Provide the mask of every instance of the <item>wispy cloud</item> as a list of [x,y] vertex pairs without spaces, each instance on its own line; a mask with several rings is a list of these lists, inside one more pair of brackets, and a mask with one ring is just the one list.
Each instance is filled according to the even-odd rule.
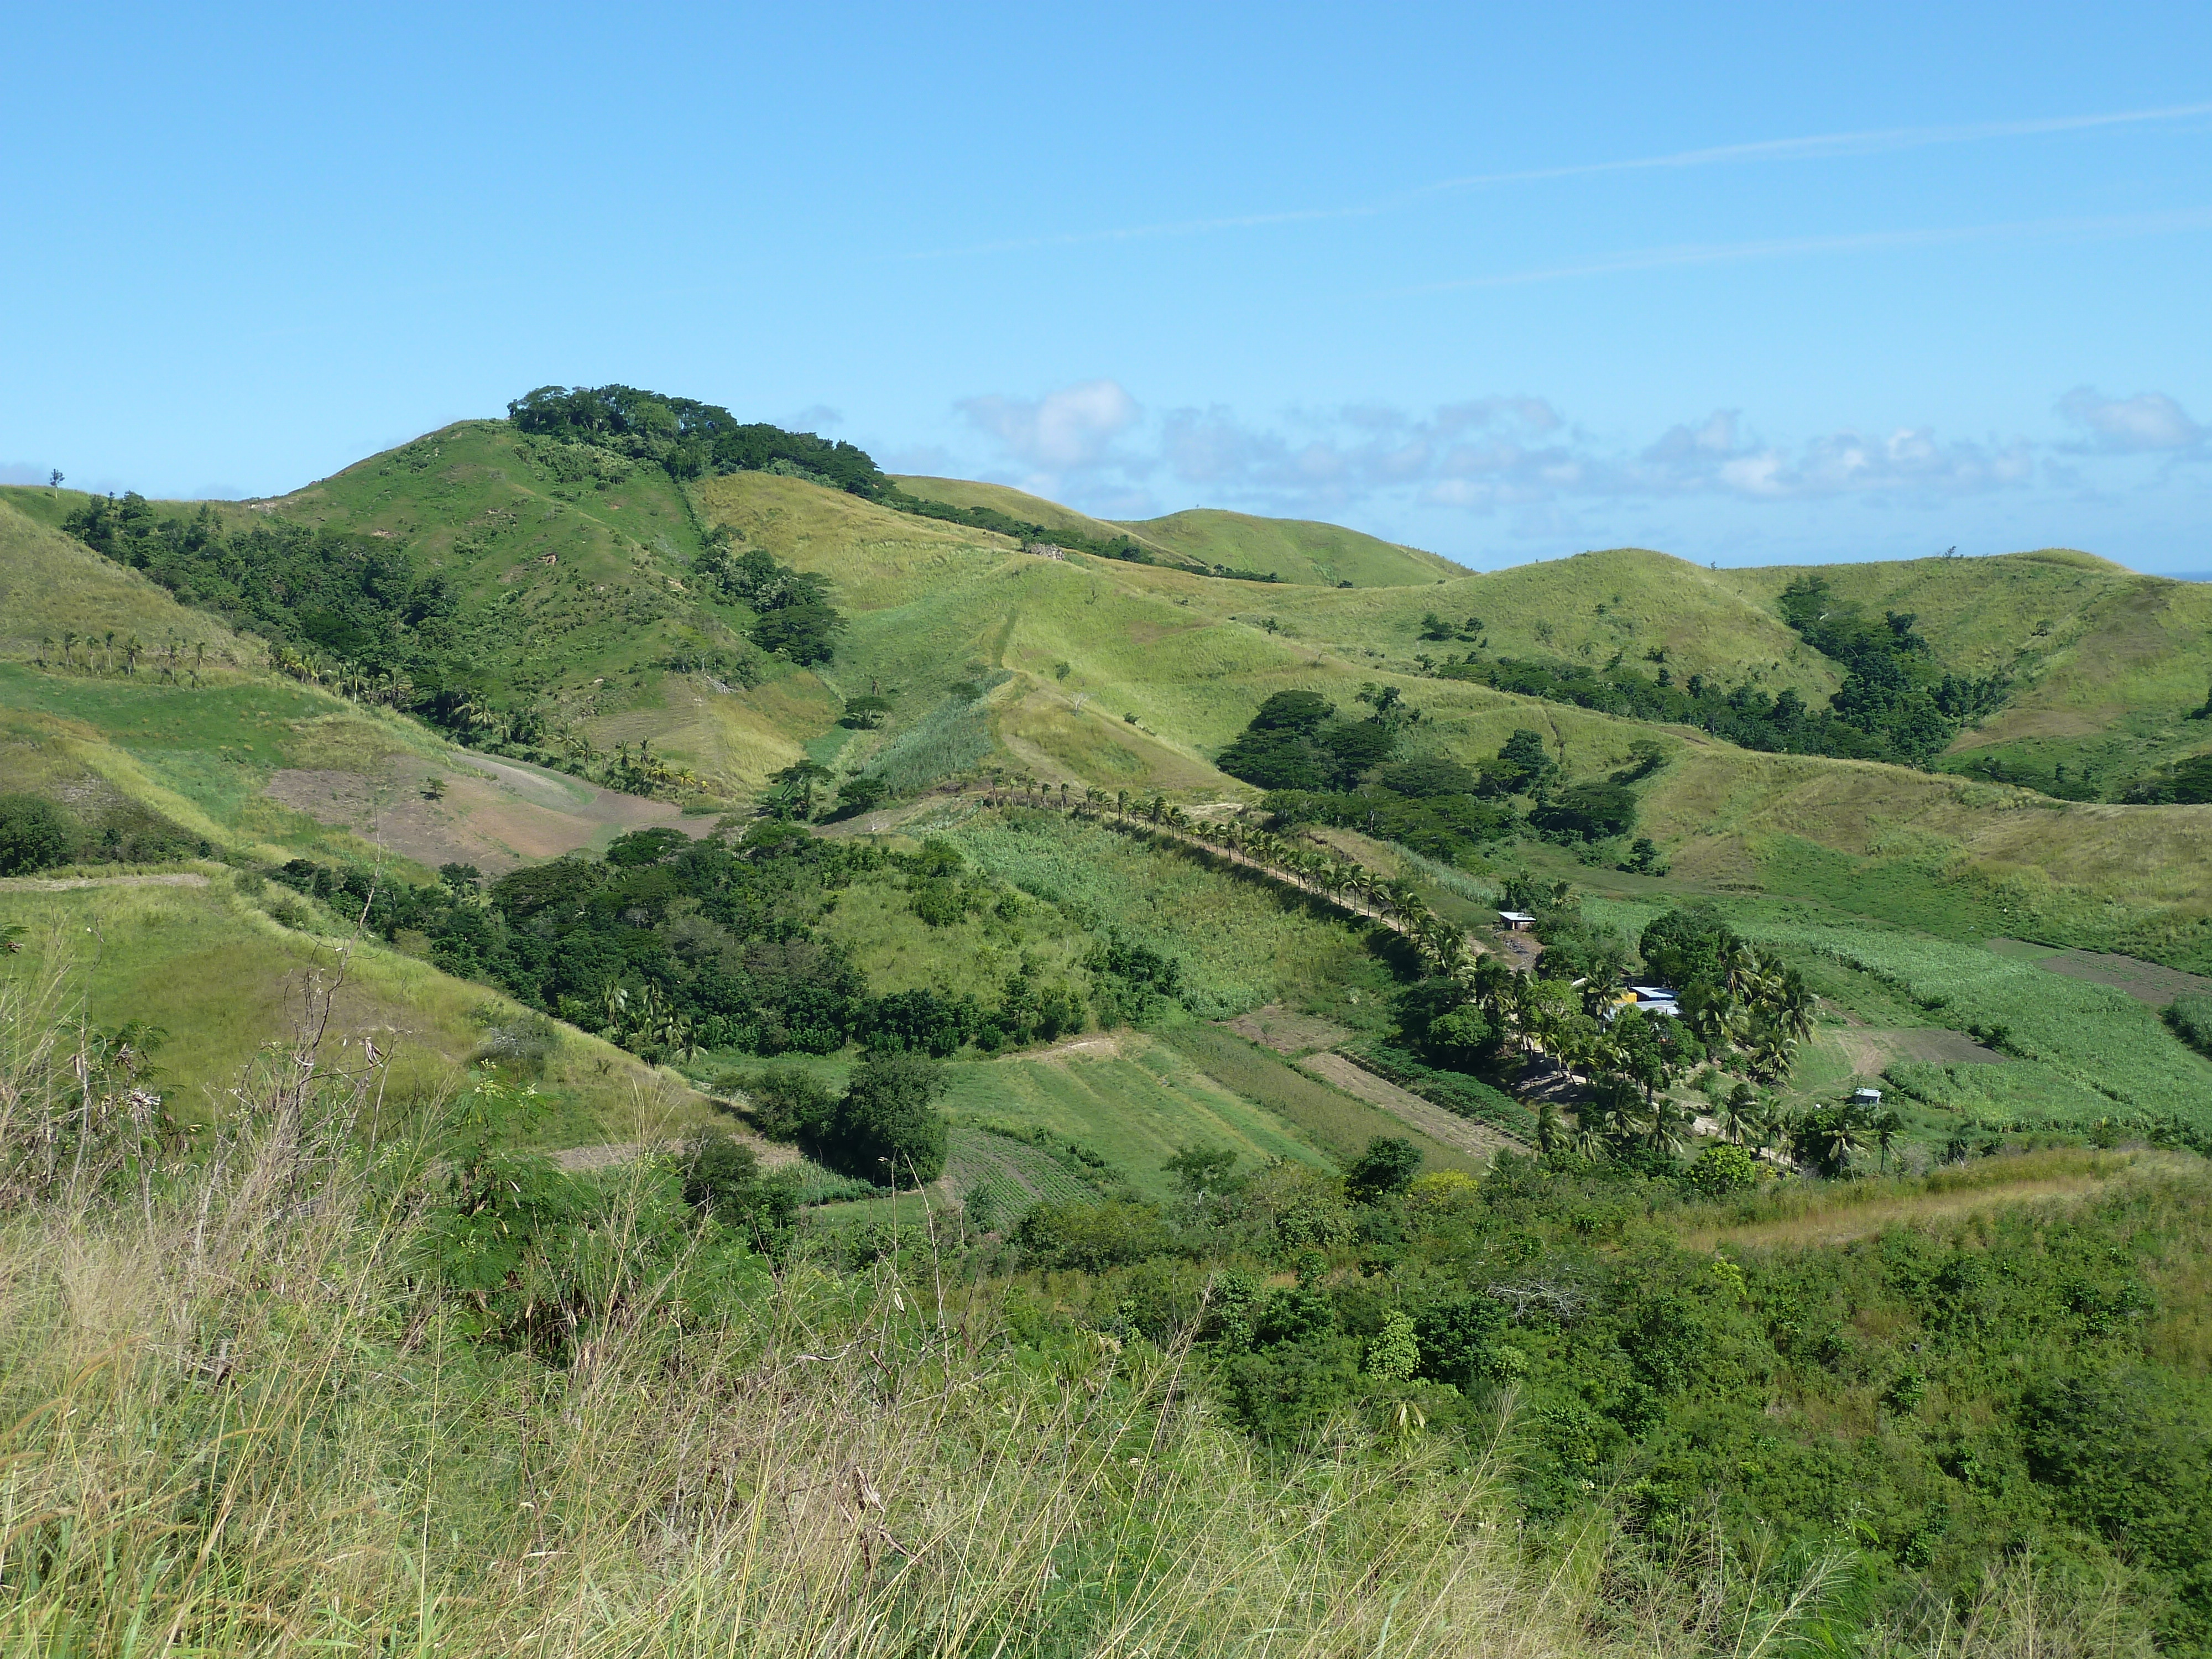
[[1247,212],[1083,231],[1012,236],[994,240],[899,255],[908,260],[937,259],[1204,234],[1291,224],[1370,217],[1400,210],[1443,194],[1631,173],[1851,157],[2134,125],[2175,123],[2212,116],[2212,102],[2126,111],[1944,126],[1902,127],[1777,138],[1632,157],[1462,175],[1409,187],[1365,203]]
[[1003,452],[1024,465],[1022,487],[1048,495],[1065,475],[1093,473],[1117,460],[1111,452],[1115,440],[1136,424],[1141,413],[1134,398],[1115,380],[1099,379],[1062,388],[1035,400],[989,394],[964,399],[956,407],[972,426],[996,439]]
[[1822,254],[2025,239],[2112,240],[2212,228],[2212,208],[2195,208],[2160,213],[2047,219],[1968,226],[1899,229],[1717,244],[1684,244],[1627,251],[1582,262],[1462,278],[1385,291],[1393,296],[1508,287],[1637,271]]

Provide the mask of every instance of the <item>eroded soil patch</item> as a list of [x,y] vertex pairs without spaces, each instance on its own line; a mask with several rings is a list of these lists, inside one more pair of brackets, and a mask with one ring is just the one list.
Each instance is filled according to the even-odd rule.
[[[291,769],[276,773],[266,787],[269,796],[329,826],[348,830],[430,868],[451,862],[474,865],[488,876],[598,844],[630,830],[662,824],[702,834],[712,820],[686,819],[675,805],[607,791],[582,781],[550,775],[496,757],[467,753],[451,766],[409,754],[392,757],[374,771]],[[433,800],[426,793],[434,777],[440,781],[443,795]]]

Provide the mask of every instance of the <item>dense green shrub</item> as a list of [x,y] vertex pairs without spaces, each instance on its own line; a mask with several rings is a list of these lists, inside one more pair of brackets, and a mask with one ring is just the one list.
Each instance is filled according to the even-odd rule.
[[40,796],[21,793],[0,795],[0,875],[23,875],[68,862],[76,839],[76,826],[57,805]]
[[946,1085],[939,1068],[929,1060],[906,1052],[872,1054],[855,1071],[815,1151],[820,1161],[844,1173],[889,1185],[927,1184],[943,1173],[948,1143],[948,1125],[933,1104]]
[[1023,1218],[1014,1235],[1026,1261],[1038,1267],[1097,1272],[1173,1253],[1176,1243],[1156,1207],[1132,1201],[1116,1200],[1091,1203],[1050,1203],[1036,1206]]

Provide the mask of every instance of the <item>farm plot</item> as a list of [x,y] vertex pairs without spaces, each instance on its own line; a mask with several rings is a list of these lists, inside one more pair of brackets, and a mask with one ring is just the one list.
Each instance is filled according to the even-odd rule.
[[2177,1042],[2150,1007],[2113,988],[2045,972],[2034,963],[1875,924],[1850,926],[1741,919],[1735,925],[1752,941],[1784,955],[1826,957],[1881,980],[1949,1025],[1981,1032],[1983,1045],[2008,1056],[2008,1065],[1893,1060],[1884,1073],[1899,1089],[1929,1105],[1966,1113],[1993,1127],[2074,1127],[2102,1118],[2182,1119],[2200,1127],[2212,1127],[2212,1065]]

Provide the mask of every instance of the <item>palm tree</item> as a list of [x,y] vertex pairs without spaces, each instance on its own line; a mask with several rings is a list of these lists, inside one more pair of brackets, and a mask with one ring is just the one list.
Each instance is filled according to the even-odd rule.
[[1888,1158],[1904,1127],[1902,1118],[1893,1109],[1885,1108],[1872,1117],[1870,1125],[1879,1152],[1881,1170],[1886,1175]]
[[1757,1095],[1747,1085],[1739,1083],[1721,1108],[1719,1115],[1725,1133],[1733,1143],[1741,1146],[1759,1130],[1761,1110]]
[[1678,1152],[1686,1146],[1692,1126],[1692,1115],[1679,1105],[1670,1096],[1662,1094],[1652,1097],[1648,1108],[1648,1142],[1655,1150]]
[[62,635],[63,653],[64,666],[73,666],[73,651],[79,636],[74,629],[64,629]]
[[1793,1066],[1799,1040],[1787,1030],[1776,1025],[1762,1025],[1754,1034],[1751,1063],[1753,1074],[1766,1082],[1778,1082],[1788,1077]]
[[144,650],[138,635],[134,631],[128,635],[124,647],[126,665],[126,672],[135,676],[135,665],[137,659]]

